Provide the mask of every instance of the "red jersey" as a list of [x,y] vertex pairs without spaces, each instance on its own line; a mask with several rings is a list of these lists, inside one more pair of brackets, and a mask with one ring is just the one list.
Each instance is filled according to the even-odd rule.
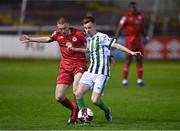
[[71,42],[73,47],[80,48],[85,48],[86,39],[84,35],[83,31],[77,29],[71,28],[70,27],[71,33],[69,35],[64,37],[60,32],[57,31],[59,30],[55,30],[51,36],[51,39],[58,42],[60,47],[60,51],[62,55],[61,63],[62,62],[79,63],[83,62],[81,63],[86,63],[86,60],[85,53],[79,52],[77,52],[70,50],[66,47],[66,43],[69,42]]
[[125,16],[123,16],[119,23],[120,28],[121,27],[124,27],[126,32],[126,36],[128,35],[140,37],[141,35],[141,33],[143,29],[144,17],[142,13],[136,13],[136,14],[128,12]]

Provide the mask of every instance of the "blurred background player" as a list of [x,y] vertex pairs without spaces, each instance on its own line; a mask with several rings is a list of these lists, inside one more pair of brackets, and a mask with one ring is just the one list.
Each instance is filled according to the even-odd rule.
[[102,110],[104,111],[106,119],[108,123],[112,123],[112,121],[111,108],[106,105],[101,98],[101,96],[103,93],[105,89],[105,87],[109,79],[110,73],[110,65],[109,61],[110,51],[111,47],[113,47],[121,50],[131,54],[132,55],[141,55],[141,53],[139,52],[135,52],[131,51],[123,46],[115,43],[116,40],[111,38],[107,35],[103,33],[99,32],[97,32],[96,27],[96,23],[94,18],[90,16],[91,17],[85,17],[83,20],[83,25],[86,33],[88,37],[87,38],[87,49],[78,48],[69,46],[68,48],[75,51],[89,52],[90,61],[90,65],[89,66],[88,71],[84,72],[77,89],[76,92],[77,102],[79,109],[84,109],[85,107],[84,100],[83,102],[83,97],[87,91],[91,89],[92,90],[92,94],[91,98],[92,102]]
[[[128,11],[125,16],[123,16],[119,23],[116,33],[116,37],[117,39],[120,35],[123,28],[124,28],[126,33],[125,36],[126,47],[131,50],[134,51],[141,51],[143,54],[143,45],[141,42],[141,37],[143,35],[147,41],[149,38],[146,34],[144,26],[144,17],[142,13],[138,12],[137,8],[137,4],[134,2],[130,2],[128,5]],[[144,85],[143,80],[143,57],[139,55],[134,58],[136,58],[137,66],[137,83],[139,86],[143,86]],[[129,66],[131,63],[133,56],[129,54],[126,53],[126,60],[123,66],[123,77],[122,84],[125,88],[128,84],[128,74]]]
[[60,18],[57,23],[57,27],[56,29],[50,37],[30,37],[26,35],[22,35],[19,39],[25,43],[31,42],[46,43],[56,41],[59,43],[60,49],[62,56],[62,60],[61,58],[59,69],[59,73],[57,79],[57,83],[55,93],[55,97],[58,102],[72,111],[70,118],[68,121],[68,124],[76,124],[77,120],[78,106],[77,108],[76,102],[76,98],[74,94],[74,102],[71,102],[66,96],[67,89],[73,82],[73,95],[75,91],[81,77],[83,73],[86,69],[86,64],[87,64],[86,60],[85,53],[80,52],[76,52],[68,49],[67,46],[71,43],[74,47],[83,48],[85,47],[84,43],[86,43],[86,39],[83,32],[74,28],[70,27],[69,26],[69,22],[63,18]]

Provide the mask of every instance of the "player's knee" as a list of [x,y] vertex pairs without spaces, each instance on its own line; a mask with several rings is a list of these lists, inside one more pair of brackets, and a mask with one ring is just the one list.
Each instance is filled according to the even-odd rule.
[[73,88],[73,94],[77,95],[76,94],[76,88]]
[[125,63],[126,66],[129,66],[131,64],[131,60],[127,60]]
[[75,91],[75,94],[76,98],[81,98],[81,93],[79,91]]
[[80,90],[76,90],[74,93],[77,99],[80,99],[82,96],[82,94]]
[[141,59],[137,59],[137,63],[140,64],[144,63],[143,62]]
[[98,105],[99,101],[98,99],[92,98],[91,99],[92,103],[96,105]]
[[56,94],[55,99],[57,102],[62,102],[65,98],[65,96],[63,95],[57,95]]

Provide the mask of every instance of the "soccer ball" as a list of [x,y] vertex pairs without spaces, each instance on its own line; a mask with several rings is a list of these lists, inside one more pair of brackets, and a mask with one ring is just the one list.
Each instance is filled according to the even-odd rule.
[[78,119],[79,119],[81,123],[90,123],[93,119],[93,113],[91,109],[87,108],[85,108],[81,109],[78,113]]

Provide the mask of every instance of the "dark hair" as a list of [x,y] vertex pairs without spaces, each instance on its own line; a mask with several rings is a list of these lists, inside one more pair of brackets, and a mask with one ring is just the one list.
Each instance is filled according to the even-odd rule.
[[88,24],[86,23],[92,22],[93,24],[97,23],[95,22],[95,18],[91,16],[86,16],[85,18],[84,16],[83,23],[84,24]]
[[129,2],[128,7],[135,6],[137,5],[136,2],[132,1],[133,2]]
[[69,21],[63,17],[60,17],[58,21],[56,22],[59,24],[69,23]]

